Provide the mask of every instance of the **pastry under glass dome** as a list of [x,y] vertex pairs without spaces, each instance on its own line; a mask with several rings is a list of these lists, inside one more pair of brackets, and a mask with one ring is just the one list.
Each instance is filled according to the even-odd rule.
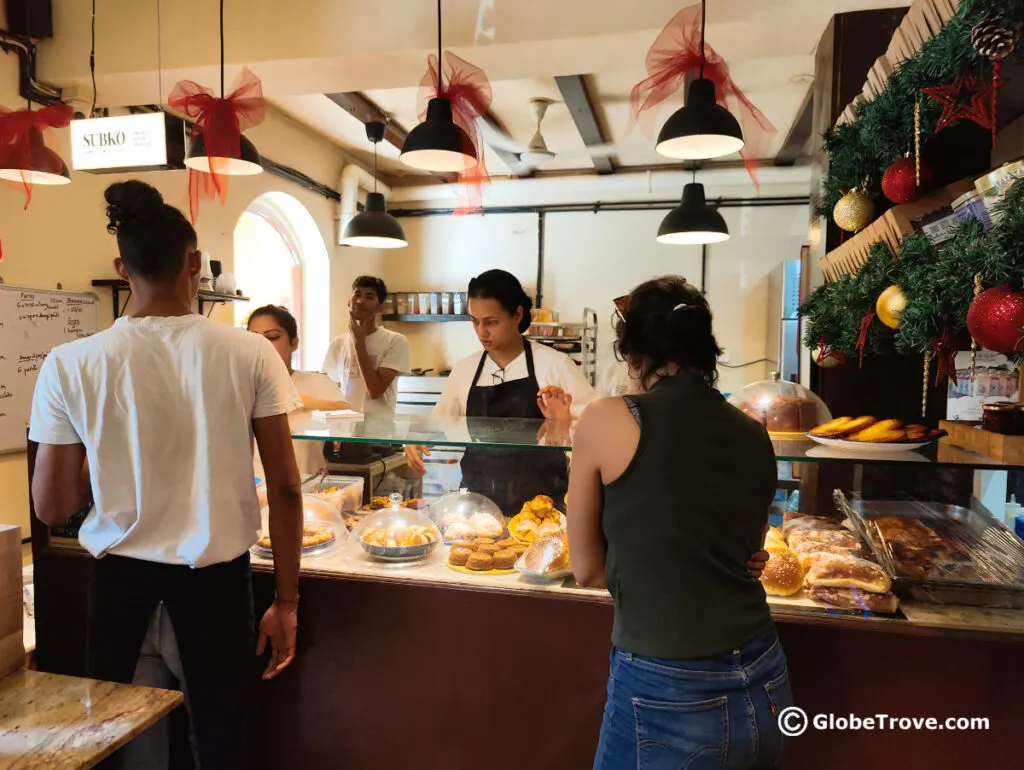
[[481,537],[500,538],[505,530],[505,519],[499,507],[487,497],[464,488],[445,495],[430,504],[430,513],[444,537],[445,542]]
[[[303,542],[301,553],[302,559],[320,556],[333,550],[339,541],[343,541],[349,536],[344,521],[333,505],[321,498],[311,494],[302,494],[303,512]],[[269,506],[264,506],[261,510],[261,528],[259,538],[251,550],[254,555],[268,559],[273,559],[270,537],[269,518]]]
[[779,438],[793,438],[804,437],[808,431],[832,419],[832,415],[822,399],[800,384],[781,380],[774,371],[771,379],[752,383],[730,395],[728,402],[763,424],[771,436]]
[[349,540],[349,555],[352,559],[398,565],[419,563],[428,558],[437,548],[441,540],[441,535],[435,523],[425,511],[403,507],[401,494],[391,494],[389,507],[373,512],[362,518],[353,530]]

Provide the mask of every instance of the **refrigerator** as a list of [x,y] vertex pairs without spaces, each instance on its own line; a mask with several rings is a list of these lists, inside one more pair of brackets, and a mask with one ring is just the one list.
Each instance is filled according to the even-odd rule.
[[787,381],[799,381],[801,352],[800,325],[798,314],[801,292],[801,259],[785,260],[769,274],[768,291],[767,346],[767,357],[775,362],[772,368],[780,373],[781,379]]

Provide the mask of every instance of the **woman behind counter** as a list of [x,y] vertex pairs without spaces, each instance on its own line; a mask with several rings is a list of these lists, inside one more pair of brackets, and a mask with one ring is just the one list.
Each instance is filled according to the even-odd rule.
[[[271,343],[285,364],[302,401],[302,408],[288,415],[291,428],[302,421],[303,414],[313,410],[331,411],[350,408],[338,385],[322,373],[293,370],[292,357],[299,345],[298,326],[295,318],[284,306],[266,305],[256,309],[250,314],[246,330],[261,335]],[[293,442],[294,450],[300,473],[305,477],[320,472],[325,464],[323,441],[299,440]],[[257,451],[254,463],[257,476],[263,477],[263,468]]]
[[[530,327],[532,303],[517,278],[504,270],[489,270],[471,280],[468,290],[468,310],[483,351],[465,358],[455,366],[431,415],[438,417],[475,417],[545,419],[567,422],[597,396],[571,357],[543,345],[534,345],[522,335]],[[469,448],[462,459],[463,486],[491,498],[507,516],[518,513],[523,503],[542,492],[560,501],[566,492],[568,477],[566,459],[562,453]],[[419,447],[406,448],[410,468],[421,475],[426,472]]]
[[643,392],[594,402],[581,417],[575,436],[568,519],[570,549],[576,579],[583,585],[608,588],[614,599],[613,645],[605,711],[594,768],[707,766],[736,768],[777,767],[785,746],[776,715],[793,703],[786,663],[761,584],[752,578],[747,558],[761,548],[777,474],[772,445],[762,426],[728,404],[715,388],[719,348],[713,335],[710,308],[698,290],[671,276],[646,283],[633,290],[617,328],[617,348]]

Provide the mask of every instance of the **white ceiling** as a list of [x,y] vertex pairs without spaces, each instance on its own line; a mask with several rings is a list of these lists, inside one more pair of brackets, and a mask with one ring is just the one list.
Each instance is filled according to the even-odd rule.
[[[609,67],[591,72],[566,72],[558,70],[558,52],[548,52],[552,59],[550,77],[492,80],[492,113],[516,142],[525,147],[536,129],[529,107],[530,98],[545,97],[554,100],[543,122],[542,133],[557,159],[536,168],[537,172],[594,172],[594,165],[558,89],[554,75],[584,74],[598,120],[611,147],[607,150],[618,168],[660,166],[673,162],[654,152],[652,139],[637,126],[627,133],[630,120],[630,90],[645,77],[644,58],[659,30],[655,29],[607,36]],[[910,4],[904,0],[772,0],[758,3],[749,1],[747,14],[730,13],[728,21],[716,22],[715,2],[709,3],[707,40],[728,61],[734,82],[777,128],[768,156],[776,155],[798,114],[813,80],[815,47],[833,13]],[[322,95],[283,95],[272,99],[273,104],[296,119],[312,127],[363,161],[372,159],[360,122]],[[407,88],[366,89],[362,93],[407,130],[417,125],[417,88],[414,82]],[[407,175],[423,181],[422,174],[399,163],[397,149],[384,142],[380,148],[382,173],[398,183]],[[488,147],[487,164],[493,176],[510,174],[509,166]],[[661,107],[655,125],[660,125],[683,101],[683,93],[677,93]],[[571,2],[585,17],[588,2]],[[595,45],[590,38],[580,45]]]

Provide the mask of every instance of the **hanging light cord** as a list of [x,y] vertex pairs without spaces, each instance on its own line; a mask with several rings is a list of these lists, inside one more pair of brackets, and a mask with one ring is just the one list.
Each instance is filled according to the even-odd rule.
[[92,101],[90,114],[90,118],[95,117],[97,98],[97,89],[95,65],[96,33],[96,0],[92,0],[91,33],[91,45],[89,61],[92,86]]
[[705,53],[705,41],[706,19],[706,0],[702,0],[701,17],[701,54],[700,77],[702,80],[704,77]]
[[438,21],[437,30],[438,45],[437,78],[437,95],[440,96],[442,91],[442,75],[441,71],[442,63],[442,0],[437,0],[437,17]]
[[158,98],[157,105],[163,105],[162,70],[162,42],[161,19],[161,0],[156,0],[157,41],[158,84]]
[[224,82],[225,74],[225,55],[224,32],[224,0],[220,0],[219,8],[220,12],[219,20],[220,28],[220,82],[221,98],[225,98],[225,86]]

